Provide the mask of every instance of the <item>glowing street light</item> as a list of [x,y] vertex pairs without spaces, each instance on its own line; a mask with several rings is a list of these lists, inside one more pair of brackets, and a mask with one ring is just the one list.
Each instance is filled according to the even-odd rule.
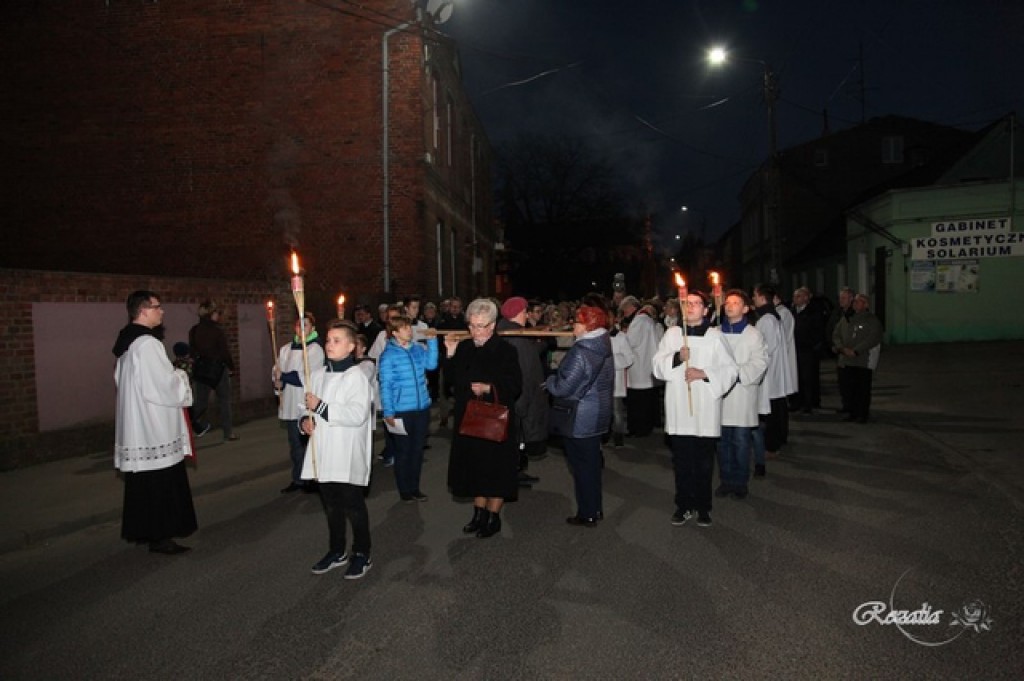
[[726,60],[727,56],[727,51],[722,47],[718,46],[714,46],[708,50],[708,60],[710,64],[715,66],[723,64]]

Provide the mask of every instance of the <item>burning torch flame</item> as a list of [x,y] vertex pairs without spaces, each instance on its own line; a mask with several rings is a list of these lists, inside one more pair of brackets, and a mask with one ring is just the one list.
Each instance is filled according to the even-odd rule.
[[677,272],[674,276],[675,277],[675,281],[677,288],[683,288],[687,285],[685,281],[682,277],[681,274]]
[[297,275],[300,273],[299,262],[297,254],[298,253],[292,252],[291,256],[291,260],[292,266],[291,268],[293,273]]
[[719,283],[719,276],[717,272],[712,271],[710,274],[711,281],[713,285],[717,286]]

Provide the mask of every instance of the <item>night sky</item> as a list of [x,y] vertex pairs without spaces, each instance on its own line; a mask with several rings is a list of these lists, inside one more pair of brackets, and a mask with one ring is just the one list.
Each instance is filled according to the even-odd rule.
[[[705,60],[706,47],[716,43],[729,47],[733,55],[769,63],[779,79],[778,136],[780,150],[815,138],[823,132],[826,107],[832,132],[860,123],[863,116],[901,115],[974,130],[1024,106],[1024,3],[1017,0],[867,0],[850,2],[793,0],[457,0],[451,19],[440,28],[458,40],[467,90],[493,144],[523,131],[579,136],[612,161],[636,187],[634,197],[654,212],[660,244],[669,245],[676,233],[706,224],[708,239],[716,237],[739,218],[737,195],[744,181],[768,154],[768,122],[762,95],[763,66],[748,60],[710,69]],[[685,216],[679,206],[692,207]]]

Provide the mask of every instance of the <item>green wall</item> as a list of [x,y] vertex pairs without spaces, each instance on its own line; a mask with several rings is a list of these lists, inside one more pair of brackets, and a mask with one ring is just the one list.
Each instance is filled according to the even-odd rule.
[[[906,249],[871,231],[851,218],[847,218],[847,260],[850,285],[859,290],[859,282],[866,281],[873,308],[877,309],[877,274],[874,270],[876,247],[886,247],[885,296],[885,343],[909,343],[1024,339],[1024,257],[997,257],[977,258],[979,269],[977,293],[911,291],[911,258],[909,245],[914,238],[931,236],[931,223],[959,219],[1012,217],[1011,232],[1024,232],[1024,183],[1017,181],[1015,209],[1011,217],[1010,185],[1004,182],[976,183],[892,191],[858,207],[860,212],[907,244]],[[861,256],[866,255],[866,269]]]

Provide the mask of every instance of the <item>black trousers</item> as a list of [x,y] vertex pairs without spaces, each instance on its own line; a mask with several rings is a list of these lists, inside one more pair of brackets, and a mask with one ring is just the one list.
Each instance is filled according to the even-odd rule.
[[804,409],[820,408],[820,365],[817,352],[812,348],[802,350],[798,348],[797,354],[798,385],[800,406]]
[[865,367],[846,367],[849,385],[849,395],[850,399],[849,408],[851,417],[866,420],[869,416],[873,375],[873,371]]
[[630,435],[637,436],[646,436],[651,433],[657,420],[660,407],[657,400],[657,392],[655,388],[641,389],[628,388],[626,400],[627,424],[627,430]]
[[564,438],[566,459],[573,477],[575,494],[577,503],[577,516],[585,518],[595,518],[599,512],[603,512],[602,493],[601,446],[601,436],[585,438]]
[[669,439],[675,478],[675,504],[678,511],[694,510],[698,511],[710,511],[712,507],[712,481],[715,455],[717,450],[718,438],[671,435]]
[[368,512],[365,501],[364,487],[348,483],[330,482],[320,482],[319,489],[327,517],[330,542],[329,551],[340,553],[346,552],[346,524],[350,521],[353,531],[352,553],[370,554],[371,543]]
[[841,400],[841,410],[847,412],[851,411],[851,386],[848,367],[837,367],[838,386]]
[[765,450],[771,452],[778,452],[782,445],[786,444],[788,437],[788,407],[787,398],[771,398],[770,403],[771,413],[765,416]]

